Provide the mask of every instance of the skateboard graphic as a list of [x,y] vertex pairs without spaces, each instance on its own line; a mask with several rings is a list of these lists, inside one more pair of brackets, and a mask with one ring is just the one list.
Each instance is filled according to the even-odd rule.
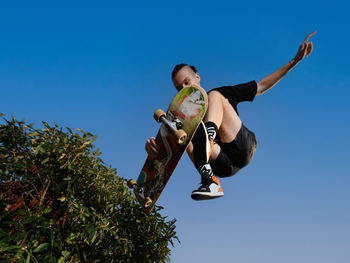
[[146,213],[150,213],[165,187],[168,181],[185,151],[194,134],[203,118],[207,110],[208,100],[206,92],[200,86],[192,86],[184,88],[178,92],[171,102],[166,113],[161,110],[155,111],[154,116],[155,120],[161,124],[160,128],[155,139],[158,149],[159,155],[154,159],[148,156],[136,181],[132,179],[127,182],[128,187],[134,189],[134,193],[138,201],[140,202]]

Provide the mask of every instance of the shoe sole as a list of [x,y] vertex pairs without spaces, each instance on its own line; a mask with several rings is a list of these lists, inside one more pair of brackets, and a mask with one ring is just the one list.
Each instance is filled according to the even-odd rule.
[[197,201],[205,200],[209,200],[218,198],[224,196],[224,193],[222,192],[220,193],[215,194],[207,193],[197,193],[191,194],[191,198]]
[[209,160],[210,155],[212,150],[211,147],[209,140],[207,138],[208,136],[205,125],[202,121],[198,128],[194,137],[193,137],[192,141],[194,148],[194,156],[196,165],[201,165],[207,163]]

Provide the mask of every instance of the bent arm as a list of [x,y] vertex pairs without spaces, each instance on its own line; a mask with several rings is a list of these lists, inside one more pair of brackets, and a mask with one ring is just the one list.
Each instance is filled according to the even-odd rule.
[[260,95],[262,94],[271,88],[276,84],[293,68],[303,59],[308,56],[311,52],[313,48],[312,42],[308,42],[308,40],[312,35],[316,33],[315,31],[307,36],[300,46],[298,51],[296,55],[292,60],[276,71],[266,77],[257,83],[258,85],[257,94],[255,95]]

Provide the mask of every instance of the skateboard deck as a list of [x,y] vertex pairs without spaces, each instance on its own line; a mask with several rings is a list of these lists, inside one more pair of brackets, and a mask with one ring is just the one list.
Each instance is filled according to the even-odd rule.
[[172,174],[180,160],[206,112],[208,104],[208,100],[206,92],[200,86],[192,86],[184,88],[178,92],[171,102],[166,113],[161,110],[157,110],[154,114],[154,118],[161,123],[160,128],[155,139],[157,144],[159,155],[154,159],[148,156],[136,181],[132,179],[128,181],[128,187],[133,188],[136,197],[143,207],[146,213],[150,213],[169,180]]

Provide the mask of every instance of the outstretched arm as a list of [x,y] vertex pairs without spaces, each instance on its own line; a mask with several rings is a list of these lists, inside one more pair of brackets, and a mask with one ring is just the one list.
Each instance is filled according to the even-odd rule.
[[311,36],[315,34],[317,32],[313,32],[307,36],[300,46],[298,51],[296,55],[292,60],[282,67],[273,73],[263,79],[257,83],[258,85],[257,95],[261,95],[262,94],[271,88],[276,84],[293,68],[303,59],[309,55],[312,51],[313,47],[312,42],[308,42],[308,40]]

